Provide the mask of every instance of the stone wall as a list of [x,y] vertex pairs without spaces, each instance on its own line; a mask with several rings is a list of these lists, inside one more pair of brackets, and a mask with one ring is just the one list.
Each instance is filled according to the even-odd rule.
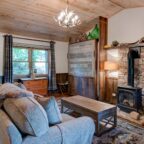
[[[127,56],[129,49],[130,48],[123,46],[125,47],[120,47],[118,51],[119,51],[119,72],[118,81],[118,85],[121,86],[127,85],[128,69],[128,61]],[[143,95],[144,93],[144,48],[141,48],[141,58],[139,59],[135,59],[135,68],[134,83],[135,87],[139,87],[143,88]]]

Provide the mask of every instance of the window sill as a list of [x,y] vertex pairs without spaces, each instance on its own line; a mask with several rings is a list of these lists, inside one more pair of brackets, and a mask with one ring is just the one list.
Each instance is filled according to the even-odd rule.
[[37,77],[33,79],[31,78],[22,78],[20,79],[24,81],[29,80],[36,80],[47,79],[47,77]]

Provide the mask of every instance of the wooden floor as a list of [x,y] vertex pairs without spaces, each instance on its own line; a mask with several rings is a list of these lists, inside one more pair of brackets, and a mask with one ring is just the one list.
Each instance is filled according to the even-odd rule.
[[68,93],[54,92],[56,93],[48,93],[47,97],[54,96],[58,99],[62,98],[63,97],[69,97],[71,95],[68,95]]

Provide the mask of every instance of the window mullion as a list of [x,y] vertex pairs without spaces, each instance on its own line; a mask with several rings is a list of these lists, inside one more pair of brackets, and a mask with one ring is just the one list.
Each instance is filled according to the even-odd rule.
[[32,48],[29,48],[29,74],[31,77],[32,67]]

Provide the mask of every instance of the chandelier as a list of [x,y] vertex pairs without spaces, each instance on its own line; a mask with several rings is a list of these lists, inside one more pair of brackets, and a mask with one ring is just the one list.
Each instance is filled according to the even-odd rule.
[[66,28],[70,27],[74,27],[80,24],[81,24],[81,22],[78,15],[73,12],[74,11],[69,11],[69,5],[68,0],[67,1],[67,5],[66,9],[63,10],[54,18],[57,23],[58,21],[59,26],[65,27]]

